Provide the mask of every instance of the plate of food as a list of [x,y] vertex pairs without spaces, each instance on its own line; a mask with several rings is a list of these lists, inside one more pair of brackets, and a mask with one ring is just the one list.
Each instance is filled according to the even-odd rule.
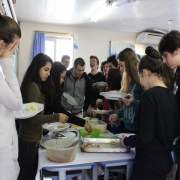
[[31,102],[33,103],[27,103],[23,104],[23,105],[20,111],[14,111],[14,117],[17,119],[26,119],[30,118],[34,116],[40,112],[44,110],[44,105],[39,103]]
[[101,82],[97,82],[94,84],[98,87],[102,87],[106,86],[107,83],[102,81]]
[[68,102],[69,104],[77,106],[78,104],[76,100],[70,95],[64,92],[63,95],[67,100],[67,104]]
[[70,125],[69,123],[63,123],[65,124],[58,122],[54,122],[56,123],[51,123],[49,124],[47,123],[42,126],[44,128],[42,129],[47,129],[49,131],[54,132],[58,132],[63,131],[71,126]]
[[102,92],[99,94],[103,96],[107,99],[114,100],[120,100],[118,99],[122,98],[128,97],[128,94],[121,92],[115,91],[111,91],[109,92]]
[[111,110],[101,110],[97,108],[97,110],[91,110],[97,113],[98,114],[109,114],[109,113],[113,111]]

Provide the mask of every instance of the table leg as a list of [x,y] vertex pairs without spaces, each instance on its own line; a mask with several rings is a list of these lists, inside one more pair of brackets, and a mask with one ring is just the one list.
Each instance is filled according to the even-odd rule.
[[98,178],[97,169],[97,163],[95,163],[93,169],[92,179],[95,180],[99,179]]
[[66,170],[61,170],[59,171],[58,172],[58,180],[66,180]]
[[108,180],[109,178],[109,168],[105,167],[104,170],[104,180]]
[[126,176],[126,180],[129,180],[132,172],[133,167],[133,163],[128,163],[127,165]]
[[86,179],[86,174],[87,170],[86,169],[82,169],[81,179],[84,180]]

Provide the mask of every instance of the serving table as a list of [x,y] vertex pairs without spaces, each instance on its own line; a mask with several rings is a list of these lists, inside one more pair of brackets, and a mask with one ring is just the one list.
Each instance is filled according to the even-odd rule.
[[[82,175],[80,179],[85,180],[86,170],[88,169],[92,169],[92,178],[93,180],[97,180],[98,179],[97,168],[97,163],[100,163],[105,169],[105,177],[107,180],[108,174],[108,167],[115,166],[119,166],[126,165],[127,167],[126,173],[127,179],[128,180],[130,176],[132,168],[133,161],[135,156],[135,152],[134,149],[133,149],[126,153],[93,153],[81,152],[80,147],[78,147],[76,156],[74,160],[70,162],[62,163],[58,163],[50,161],[46,156],[46,150],[41,148],[39,150],[39,154],[38,171],[36,176],[36,180],[40,180],[41,176],[41,170],[44,169],[51,171],[54,171],[58,172],[58,179],[61,180],[66,180],[66,171],[75,170],[82,170]],[[47,135],[42,139],[46,140],[51,139],[51,135],[49,135],[51,134]],[[108,132],[105,134],[101,134],[104,135],[113,135],[112,133]]]

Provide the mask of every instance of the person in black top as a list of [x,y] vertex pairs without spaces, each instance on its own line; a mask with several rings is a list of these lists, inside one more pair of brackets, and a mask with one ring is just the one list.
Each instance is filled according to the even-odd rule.
[[91,72],[87,75],[90,77],[92,85],[97,82],[106,82],[106,80],[105,75],[104,75],[100,72],[98,72],[99,61],[97,57],[98,56],[90,56],[90,64]]
[[104,74],[106,78],[107,81],[107,78],[109,70],[108,62],[107,61],[103,61],[101,64],[101,70],[102,74]]
[[151,47],[146,47],[146,54],[148,54],[141,59],[139,66],[139,76],[141,85],[144,86],[145,90],[142,96],[140,104],[140,112],[138,134],[134,136],[124,137],[120,140],[122,144],[128,147],[135,147],[136,149],[135,164],[131,176],[130,180],[165,180],[172,167],[173,163],[171,154],[172,148],[172,144],[175,138],[178,134],[179,120],[178,105],[176,100],[170,88],[167,87],[167,80],[166,73],[167,71],[172,72],[172,70],[162,63],[161,56],[156,50]]
[[108,56],[107,60],[109,68],[110,69],[118,69],[119,67],[118,62],[116,56],[117,55],[113,55],[109,57]]
[[[90,63],[91,71],[88,75],[91,81],[91,85],[92,83],[95,99],[95,100],[99,99],[103,99],[103,97],[99,95],[100,93],[100,92],[104,91],[106,86],[98,87],[97,87],[95,83],[98,82],[106,82],[106,78],[105,75],[100,72],[98,72],[99,60],[97,56],[90,56]],[[102,109],[102,105],[101,107],[97,107],[100,109]]]
[[[176,70],[174,82],[173,93],[175,96],[178,103],[179,108],[179,112],[180,110],[180,70],[180,32],[175,30],[174,30],[172,31],[171,31],[162,37],[158,47],[159,51],[162,55],[162,58],[163,62],[167,64],[170,68]],[[180,139],[176,138],[173,144],[174,144],[175,162],[178,166],[176,174],[176,180],[179,180],[180,178]],[[179,128],[179,132],[178,137],[180,134],[180,130]]]

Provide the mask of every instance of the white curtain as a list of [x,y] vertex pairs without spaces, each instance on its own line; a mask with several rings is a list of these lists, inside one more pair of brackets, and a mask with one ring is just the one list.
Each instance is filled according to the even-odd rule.
[[135,51],[135,53],[141,56],[144,56],[145,54],[145,50],[147,46],[146,45],[138,44],[129,43],[125,42],[115,41],[110,41],[110,55],[115,55],[120,54],[118,53],[126,48],[130,48]]
[[146,45],[138,44],[133,45],[135,46],[135,50],[136,54],[143,56],[145,55],[145,50],[147,46]]
[[130,48],[135,51],[135,47],[134,44],[124,42],[116,41],[110,41],[110,55],[115,55],[120,54],[118,53],[126,48]]

